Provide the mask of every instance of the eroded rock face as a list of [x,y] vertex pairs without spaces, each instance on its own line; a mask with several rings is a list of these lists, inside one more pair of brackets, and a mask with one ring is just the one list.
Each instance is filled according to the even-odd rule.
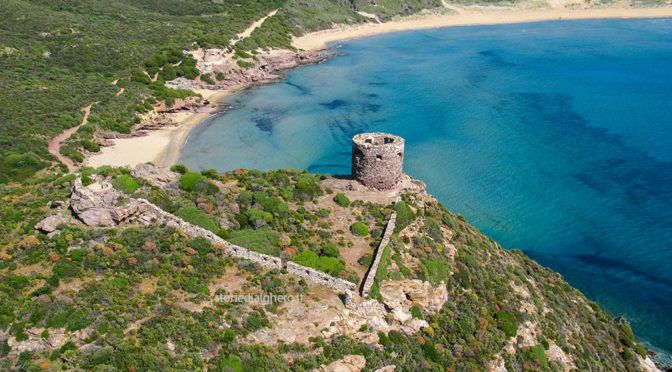
[[[447,299],[445,284],[435,289],[428,283],[417,280],[405,280],[381,285],[381,294],[383,285],[389,297],[384,304],[374,299],[367,300],[357,299],[347,309],[335,295],[317,302],[285,304],[280,310],[281,316],[268,314],[273,327],[260,330],[250,335],[248,341],[252,343],[262,342],[274,347],[279,339],[288,343],[295,342],[307,344],[310,337],[322,337],[326,339],[343,335],[348,335],[365,343],[378,344],[377,332],[387,333],[392,330],[400,331],[408,335],[412,335],[429,326],[427,321],[411,317],[410,306],[417,305],[429,312],[434,312],[441,307]],[[360,331],[363,325],[368,326],[365,332]],[[395,320],[388,323],[390,317]]]
[[86,187],[82,185],[80,180],[76,180],[72,190],[71,201],[71,207],[76,217],[80,219],[83,223],[89,226],[113,227],[122,222],[137,218],[140,223],[147,224],[151,223],[153,219],[157,217],[155,212],[145,203],[137,199],[132,199],[119,205],[118,201],[123,198],[123,194],[119,191],[111,187],[109,184],[91,185],[95,187]]
[[36,353],[40,353],[47,349],[45,347],[39,340],[31,339],[23,341],[17,341],[13,336],[7,340],[8,344],[11,348],[10,355],[18,355],[25,351]]
[[47,217],[35,225],[35,229],[40,230],[46,233],[51,233],[57,230],[58,225],[70,222],[69,221],[69,218],[60,213],[58,213]]
[[640,363],[641,370],[645,372],[663,372],[658,368],[657,368],[655,364],[648,355],[644,360],[639,354],[635,354]]
[[151,181],[155,185],[159,187],[164,188],[178,180],[180,176],[178,173],[173,172],[166,168],[157,167],[152,165],[142,163],[144,164],[138,164],[131,172],[131,176],[135,178],[142,178]]
[[366,364],[366,360],[363,356],[359,355],[348,355],[343,357],[343,359],[333,362],[327,366],[322,366],[315,371],[322,372],[359,372],[364,368]]
[[71,207],[76,216],[85,224],[89,226],[95,226],[112,227],[116,225],[111,213],[112,207],[122,195],[121,192],[113,188],[109,184],[96,188],[84,187],[78,178],[73,187],[71,197]]
[[380,283],[380,292],[386,306],[391,309],[394,314],[395,311],[402,312],[408,312],[410,315],[410,308],[416,304],[422,311],[434,312],[438,311],[448,299],[448,292],[445,284],[441,283],[438,287],[434,288],[430,283],[415,279],[405,279],[400,281],[391,280],[387,280]]

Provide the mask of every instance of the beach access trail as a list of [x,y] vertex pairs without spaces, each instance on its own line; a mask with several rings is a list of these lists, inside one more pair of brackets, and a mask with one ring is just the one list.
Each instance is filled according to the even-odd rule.
[[62,142],[66,140],[82,126],[87,124],[90,111],[92,105],[98,102],[94,102],[83,108],[82,109],[84,114],[81,123],[75,126],[64,131],[57,136],[51,139],[48,143],[48,151],[59,159],[67,167],[69,172],[71,172],[75,169],[72,160],[60,154],[60,150]]

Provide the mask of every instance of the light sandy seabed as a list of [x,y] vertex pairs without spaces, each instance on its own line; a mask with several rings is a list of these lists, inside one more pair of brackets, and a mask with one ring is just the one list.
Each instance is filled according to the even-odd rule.
[[[424,29],[451,26],[516,23],[563,19],[632,18],[672,17],[672,7],[643,9],[621,8],[577,9],[536,9],[488,8],[480,7],[460,8],[453,6],[446,6],[451,12],[446,14],[434,13],[413,16],[384,23],[373,23],[358,25],[342,25],[331,29],[308,34],[294,40],[293,45],[299,49],[314,50],[324,49],[327,43],[377,34],[417,29]],[[175,163],[190,130],[201,121],[211,115],[207,113],[189,113],[172,114],[177,125],[169,128],[149,132],[147,136],[113,140],[114,145],[102,148],[100,153],[93,154],[85,160],[85,165],[96,167],[103,165],[122,166],[134,166],[140,163],[151,162],[157,165],[167,166]],[[204,97],[213,103],[234,91],[197,90]]]

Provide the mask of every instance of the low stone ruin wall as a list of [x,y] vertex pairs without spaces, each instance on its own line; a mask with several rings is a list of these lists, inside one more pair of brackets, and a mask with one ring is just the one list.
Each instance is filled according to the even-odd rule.
[[[251,261],[272,269],[279,269],[286,268],[288,274],[302,278],[311,283],[318,284],[339,292],[345,293],[346,306],[350,303],[357,286],[353,283],[330,275],[315,269],[290,262],[283,263],[280,258],[252,251],[248,249],[226,241],[210,231],[187,222],[180,218],[164,210],[145,199],[139,198],[131,200],[127,205],[120,207],[113,207],[111,202],[116,201],[116,195],[111,195],[117,191],[113,189],[109,190],[94,191],[82,185],[81,179],[77,178],[73,186],[73,195],[77,200],[73,209],[78,214],[80,206],[82,214],[95,206],[95,211],[102,210],[115,218],[110,218],[110,222],[113,226],[118,222],[125,220],[133,215],[140,223],[149,224],[154,219],[167,225],[181,229],[185,234],[191,237],[204,237],[214,244],[223,245],[226,254]],[[395,227],[396,213],[393,213],[387,225],[375,257],[364,283],[362,294],[366,296],[369,292],[374,280],[385,246],[389,243],[390,237]]]
[[302,278],[309,282],[325,286],[336,291],[348,293],[356,291],[356,284],[340,278],[336,278],[328,274],[312,268],[300,265],[290,261],[286,263],[286,267],[288,274]]
[[395,228],[396,220],[396,212],[391,215],[384,232],[383,236],[376,252],[376,254],[367,274],[366,279],[362,287],[362,296],[364,297],[368,296],[371,288],[374,282],[377,271],[385,248],[389,243],[392,234]]
[[146,205],[151,214],[155,215],[157,220],[165,222],[167,225],[179,228],[187,235],[191,237],[196,237],[200,236],[206,238],[214,244],[220,244],[224,246],[227,254],[252,261],[258,263],[263,266],[273,269],[282,269],[282,262],[280,258],[252,251],[246,248],[232,244],[224,240],[212,232],[201,227],[187,222],[178,217],[163,210],[157,206],[146,200],[138,198],[138,201]]

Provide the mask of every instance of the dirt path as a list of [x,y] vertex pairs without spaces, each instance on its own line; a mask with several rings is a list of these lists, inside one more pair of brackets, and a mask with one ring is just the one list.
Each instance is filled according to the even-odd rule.
[[462,14],[464,13],[464,9],[450,4],[445,0],[442,0],[442,5],[446,8],[454,11],[458,14]]
[[64,131],[60,134],[52,139],[48,143],[48,149],[50,153],[56,156],[59,160],[61,162],[67,166],[69,172],[71,172],[75,169],[72,160],[60,154],[61,143],[70,137],[74,133],[82,126],[88,122],[88,118],[92,105],[98,103],[95,102],[81,109],[84,113],[82,121],[79,125],[68,129]]
[[270,12],[264,17],[256,21],[245,30],[237,35],[239,40],[240,40],[241,36],[243,38],[249,37],[252,33],[257,27],[261,26],[266,19],[276,14],[278,10],[279,9],[277,9]]

